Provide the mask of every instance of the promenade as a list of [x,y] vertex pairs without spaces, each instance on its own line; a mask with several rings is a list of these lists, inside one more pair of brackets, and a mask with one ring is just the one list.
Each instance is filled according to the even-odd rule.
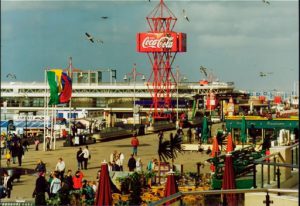
[[[76,153],[80,147],[63,147],[63,141],[56,141],[56,151],[42,151],[43,145],[40,145],[39,151],[35,151],[34,145],[29,145],[29,151],[25,152],[25,156],[21,168],[31,169],[35,169],[38,160],[40,159],[46,163],[47,173],[46,177],[48,180],[50,171],[54,171],[58,158],[62,157],[66,165],[66,171],[71,168],[73,176],[77,169]],[[96,176],[103,160],[109,161],[110,154],[114,151],[122,152],[125,156],[124,165],[124,170],[128,172],[127,162],[132,150],[130,143],[130,138],[116,140],[105,142],[98,142],[95,144],[89,145],[89,149],[91,153],[91,161],[89,159],[88,170],[83,170],[84,175],[84,179],[91,180],[96,180]],[[32,194],[34,189],[37,176],[36,174],[21,175],[20,182],[14,181],[12,193],[10,199],[2,199],[3,202],[20,200],[33,201]],[[148,162],[153,158],[158,158],[157,152],[158,146],[158,139],[157,134],[149,134],[142,136],[138,136],[140,144],[138,148],[138,154],[137,158],[140,157],[143,163],[143,169],[145,170]],[[183,164],[183,168],[184,172],[196,172],[196,162],[203,162],[210,157],[204,153],[202,154],[198,152],[185,152],[181,154],[178,152],[178,156],[175,160],[175,164]],[[201,169],[201,173],[209,172],[209,165],[205,165],[205,167]],[[6,168],[6,163],[2,155],[1,162],[1,168]],[[175,133],[175,131],[168,131],[164,133],[164,138],[168,138],[171,132]],[[11,164],[12,167],[19,168],[18,164]]]

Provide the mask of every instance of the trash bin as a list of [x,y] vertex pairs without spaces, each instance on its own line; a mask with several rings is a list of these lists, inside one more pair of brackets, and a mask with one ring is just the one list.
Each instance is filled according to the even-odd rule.
[[138,132],[139,137],[141,135],[145,135],[145,125],[140,125],[138,131]]

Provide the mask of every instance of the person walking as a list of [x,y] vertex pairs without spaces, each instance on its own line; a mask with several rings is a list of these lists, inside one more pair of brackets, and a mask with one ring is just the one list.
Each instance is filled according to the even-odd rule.
[[58,192],[61,188],[61,180],[59,178],[59,174],[56,170],[56,172],[54,172],[54,177],[50,185],[50,197],[55,197],[58,193]]
[[131,154],[131,156],[128,161],[128,165],[129,171],[133,172],[135,170],[136,166],[136,161],[134,157],[134,154]]
[[132,150],[133,155],[137,156],[137,153],[138,149],[137,149],[139,145],[139,141],[136,134],[134,134],[131,140]]
[[39,176],[36,181],[35,188],[32,196],[35,198],[35,205],[38,206],[42,206],[46,205],[45,191],[46,192],[48,193],[48,196],[50,196],[50,193],[48,183],[45,178],[45,172],[41,172],[40,171]]
[[18,155],[17,147],[17,143],[13,143],[13,146],[11,148],[11,154],[12,156],[13,164],[16,164],[16,158]]
[[7,171],[5,170],[4,169],[3,175],[4,179],[3,180],[3,186],[5,189],[7,194],[7,198],[10,198],[11,194],[11,191],[13,187],[12,184],[12,180],[10,176],[9,176]]
[[23,148],[24,152],[27,151],[28,153],[28,149],[29,143],[27,139],[27,137],[25,137],[22,143]]
[[61,157],[60,159],[59,157],[58,162],[56,165],[55,169],[58,173],[58,176],[57,177],[61,179],[62,181],[64,177],[65,167],[65,163]]
[[51,144],[50,139],[50,137],[47,137],[46,140],[46,151],[50,151],[51,150],[50,147],[50,142]]
[[22,157],[24,154],[24,152],[23,148],[20,143],[17,143],[16,150],[18,159],[18,163],[20,167],[22,164]]
[[77,164],[78,170],[83,169],[83,159],[84,161],[83,155],[84,155],[81,146],[77,152],[76,159],[77,157]]
[[87,145],[85,149],[83,149],[82,154],[83,152],[83,157],[84,169],[87,170],[87,167],[88,161],[91,156],[90,155],[90,150],[89,152],[88,147]]

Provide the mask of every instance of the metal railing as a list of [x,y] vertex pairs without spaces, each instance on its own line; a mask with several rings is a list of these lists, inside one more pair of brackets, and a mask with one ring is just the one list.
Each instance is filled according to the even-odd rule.
[[299,190],[287,189],[272,189],[262,188],[260,189],[240,189],[220,190],[214,190],[200,191],[180,192],[174,194],[167,197],[161,199],[155,202],[149,203],[149,206],[155,206],[162,205],[171,201],[178,200],[179,198],[180,204],[181,205],[183,205],[182,201],[182,197],[185,195],[213,195],[217,194],[221,195],[226,194],[238,194],[255,193],[262,192],[266,193],[266,200],[263,202],[268,206],[273,202],[270,199],[269,193],[299,193]]
[[[280,172],[280,168],[285,167],[291,168],[291,170],[295,168],[299,168],[298,156],[299,144],[300,143],[296,143],[284,149],[291,149],[291,156],[292,162],[290,163],[285,163],[285,161],[280,152],[277,152],[263,157],[254,161],[253,170],[253,182],[254,188],[257,188],[256,181],[256,172],[257,174],[256,166],[260,164],[261,166],[261,188],[265,187],[264,186],[264,167],[266,164],[267,168],[267,184],[270,184],[271,176],[271,166],[273,166],[273,181],[277,181],[277,188],[280,188],[280,177],[281,173]],[[296,153],[296,158],[294,158],[294,153]]]

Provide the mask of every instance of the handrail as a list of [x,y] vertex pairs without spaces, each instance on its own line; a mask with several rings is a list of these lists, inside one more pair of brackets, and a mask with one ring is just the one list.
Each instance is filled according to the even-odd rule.
[[298,168],[299,168],[299,165],[285,163],[271,162],[262,162],[258,164],[269,165],[270,165],[282,167]]
[[182,192],[178,192],[178,193],[173,194],[167,197],[161,199],[155,202],[150,203],[149,206],[152,206],[161,205],[168,202],[169,201],[173,200],[177,198],[180,198],[182,196]]
[[268,158],[273,157],[277,155],[278,155],[281,161],[284,162],[284,160],[281,154],[279,153],[281,152],[277,152],[266,156],[264,156],[256,160],[253,161],[258,164],[262,164],[263,163],[264,165],[265,161],[264,163],[263,161]]
[[284,193],[299,193],[299,190],[287,189],[275,189],[261,188],[259,189],[236,189],[218,190],[212,190],[200,191],[196,191],[180,192],[184,195],[190,195],[205,194],[209,195],[214,194],[231,194],[248,193],[266,192],[273,193],[279,193],[277,192]]
[[293,148],[299,146],[299,142],[297,142],[291,145],[286,147],[286,149]]
[[177,198],[179,198],[184,195],[198,195],[203,194],[203,195],[222,194],[230,194],[249,193],[255,193],[259,192],[272,193],[299,193],[299,190],[287,189],[274,189],[263,188],[259,189],[239,189],[219,190],[213,190],[199,191],[179,192],[169,196],[161,199],[155,202],[150,203],[149,206],[155,206],[162,205],[168,202]]

